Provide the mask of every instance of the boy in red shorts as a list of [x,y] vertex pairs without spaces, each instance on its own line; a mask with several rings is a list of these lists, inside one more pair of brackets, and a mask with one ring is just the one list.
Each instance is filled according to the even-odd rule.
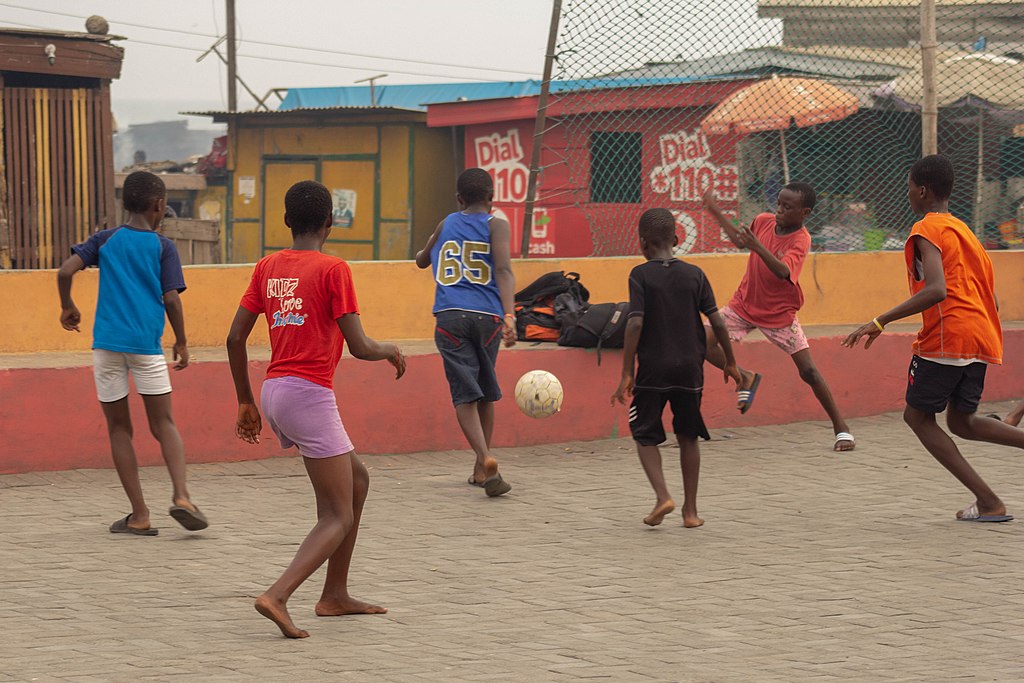
[[320,252],[332,226],[332,197],[322,184],[305,180],[290,187],[285,199],[285,222],[293,232],[293,247],[267,256],[258,263],[237,311],[226,343],[239,406],[235,433],[248,443],[258,443],[262,418],[254,400],[249,379],[246,342],[261,312],[269,324],[272,356],[261,392],[261,406],[283,449],[297,446],[315,493],[318,522],[304,540],[286,571],[255,603],[256,611],[274,622],[288,638],[304,638],[310,634],[294,625],[286,607],[289,597],[325,560],[328,564],[322,596],[316,606],[317,616],[384,613],[387,609],[354,599],[348,593],[348,573],[369,482],[368,472],[357,457],[339,416],[332,382],[345,342],[353,356],[362,360],[388,360],[402,377],[406,362],[396,344],[376,342],[366,336],[361,326],[350,267],[343,260]]
[[[805,301],[798,279],[811,244],[811,238],[803,223],[816,204],[816,193],[808,183],[788,183],[780,192],[776,212],[762,214],[754,218],[749,228],[737,229],[719,207],[712,189],[704,195],[704,205],[736,247],[751,250],[744,277],[728,305],[721,308],[732,342],[738,342],[756,327],[767,339],[790,356],[797,367],[801,379],[810,386],[832,423],[835,436],[834,451],[854,450],[855,440],[839,410],[827,384],[813,362],[806,337],[796,316]],[[743,379],[738,388],[738,408],[744,413],[750,409],[761,380],[761,374],[741,368]],[[707,329],[707,361],[719,368],[724,368],[725,360],[712,332]]]
[[988,364],[1001,364],[1002,337],[994,289],[994,275],[991,261],[971,229],[949,212],[948,203],[954,181],[953,166],[945,156],[932,155],[915,162],[909,174],[908,200],[915,212],[924,215],[914,226],[904,248],[911,297],[852,332],[842,344],[854,348],[861,337],[866,337],[866,350],[889,323],[921,312],[924,323],[914,343],[908,378],[904,419],[928,451],[976,497],[972,503],[955,514],[958,520],[976,522],[1004,522],[1012,520],[1001,500],[967,462],[953,440],[937,425],[936,414],[945,410],[950,431],[961,438],[1024,448],[1024,431],[1000,421],[977,415]]

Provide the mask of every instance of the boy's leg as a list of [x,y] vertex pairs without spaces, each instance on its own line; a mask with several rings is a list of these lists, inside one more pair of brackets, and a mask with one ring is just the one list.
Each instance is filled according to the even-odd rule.
[[669,396],[673,413],[673,429],[680,447],[680,463],[683,477],[684,497],[682,512],[685,527],[692,528],[701,526],[704,522],[698,515],[696,503],[700,468],[700,453],[697,438],[709,439],[710,437],[700,411],[702,394],[687,392],[674,392]]
[[275,622],[285,636],[292,638],[303,638],[309,636],[307,632],[294,626],[285,604],[296,588],[337,551],[354,526],[352,452],[341,455],[321,458],[302,457],[315,494],[318,521],[301,544],[293,560],[279,579],[256,600],[255,607],[259,613]]
[[965,439],[992,443],[1024,449],[1024,431],[1006,422],[984,417],[979,417],[975,411],[965,412],[951,405],[947,412],[947,424],[953,434]]
[[[483,401],[475,401],[470,403],[465,403],[455,406],[456,416],[461,429],[470,447],[474,451],[475,459],[473,472],[474,480],[480,483],[497,472],[497,462],[489,453],[489,439],[485,429],[479,404]],[[493,428],[493,420],[490,428]]]
[[696,503],[700,466],[700,453],[698,441],[695,437],[688,437],[677,435],[680,448],[680,459],[683,481],[684,497],[682,512],[685,527],[692,528],[701,526],[705,521],[698,516]]
[[[744,320],[727,306],[723,306],[719,311],[725,321],[732,343],[738,343],[755,327]],[[726,360],[724,352],[719,345],[715,334],[712,328],[705,326],[706,342],[707,350],[705,360],[720,370],[724,370]],[[738,366],[742,379],[741,383],[736,387],[737,392],[751,390],[754,384],[757,373]],[[738,405],[741,410],[744,406],[744,402],[741,398]],[[754,399],[750,396],[748,403]]]
[[363,507],[368,493],[369,483],[369,475],[364,465],[357,457],[353,456],[351,460],[353,472],[353,518],[352,527],[336,551],[329,557],[323,593],[315,608],[315,613],[319,616],[338,616],[352,614],[378,614],[387,612],[386,608],[354,599],[349,595],[347,583],[349,569],[358,533]]
[[1015,427],[1019,425],[1024,417],[1024,400],[1020,401],[1006,417],[1003,421],[1007,424]]
[[642,520],[649,526],[657,526],[663,521],[664,517],[675,509],[675,505],[669,493],[663,470],[659,444],[665,441],[665,434],[662,422],[662,414],[667,398],[663,392],[640,391],[634,393],[629,412],[629,426],[637,447],[638,456],[646,476],[656,495],[656,503],[650,514]]
[[[817,399],[826,412],[833,426],[834,433],[837,437],[841,434],[849,435],[849,427],[840,412],[825,380],[814,364],[809,348],[805,348],[790,355],[799,371],[800,378],[811,387]],[[855,447],[855,442],[851,439],[839,439],[834,445],[834,451],[852,451]]]
[[183,442],[172,416],[171,393],[160,395],[142,395],[151,433],[160,444],[161,452],[172,482],[172,500],[174,504],[196,511],[196,507],[191,501],[186,482],[186,463]]
[[500,340],[501,318],[463,311],[442,311],[436,317],[435,343],[442,357],[459,426],[475,456],[473,480],[477,485],[498,474],[498,463],[490,454],[490,437],[493,430],[493,406],[481,407],[481,403],[492,403],[500,398],[494,366]]
[[101,402],[102,411],[106,419],[111,448],[112,458],[118,475],[132,508],[128,526],[134,529],[150,529],[150,514],[145,502],[139,477],[137,461],[132,442],[133,430],[127,396],[119,400],[111,402]]
[[663,470],[659,446],[643,445],[637,442],[638,455],[645,473],[656,495],[656,503],[650,514],[643,519],[644,523],[650,526],[656,526],[660,524],[665,516],[675,510],[675,505],[669,493]]
[[931,455],[942,465],[975,496],[979,513],[985,515],[1003,515],[1007,510],[1002,502],[964,458],[954,442],[938,425],[934,413],[921,410],[908,405],[904,412],[904,419]]
[[189,530],[199,530],[208,527],[205,517],[191,501],[186,484],[186,463],[183,442],[172,416],[171,384],[166,360],[162,355],[148,355],[124,354],[145,407],[151,434],[158,442],[172,482],[172,515]]

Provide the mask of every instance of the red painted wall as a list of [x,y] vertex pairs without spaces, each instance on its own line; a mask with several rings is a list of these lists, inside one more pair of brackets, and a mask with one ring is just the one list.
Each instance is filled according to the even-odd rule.
[[[554,348],[503,351],[499,361],[499,377],[508,397],[497,405],[496,446],[519,446],[575,440],[599,439],[628,434],[624,408],[608,406],[621,370],[621,353],[606,350],[599,368],[594,351]],[[100,409],[96,402],[90,366],[73,368],[0,370],[0,473],[111,467],[109,447]],[[360,454],[466,449],[452,410],[440,359],[435,355],[411,356],[407,376],[396,383],[387,365],[344,358],[335,377],[340,413]],[[265,427],[262,442],[258,447],[245,444],[233,437],[235,404],[228,366],[222,362],[198,363],[174,376],[174,413],[184,438],[189,462],[235,461],[296,454],[280,451],[270,430]],[[813,339],[811,349],[842,410],[851,418],[901,409],[913,334],[887,333],[868,351],[842,349],[839,336]],[[739,348],[740,363],[765,375],[753,409],[743,417],[735,409],[733,387],[724,387],[716,370],[706,372],[703,414],[710,429],[779,423],[826,418],[810,390],[801,382],[790,360],[766,341],[743,343]],[[537,368],[555,372],[566,390],[563,412],[546,420],[532,420],[519,413],[510,394],[520,374]],[[1024,376],[1016,360],[1024,356],[1024,330],[1005,330],[1005,355],[1011,365],[990,367],[984,399],[991,401],[1020,397]],[[143,465],[160,464],[158,445],[148,433],[141,402],[134,394],[130,400],[136,428],[135,444]],[[824,430],[821,443],[806,443],[806,449],[826,449],[831,442]],[[253,363],[252,376],[257,379],[265,370],[265,363]]]
[[[702,209],[701,198],[705,190],[713,186],[726,213],[735,213],[739,183],[735,157],[737,138],[730,136],[705,137],[697,127],[710,108],[692,107],[680,109],[620,113],[612,124],[593,114],[568,118],[545,134],[541,157],[542,173],[540,177],[529,254],[539,256],[574,257],[597,255],[626,255],[636,253],[634,234],[639,216],[650,207],[669,208],[676,215],[681,254],[734,251],[717,224]],[[513,228],[513,246],[518,254],[528,181],[533,120],[467,125],[465,137],[465,165],[487,169],[495,180],[495,213],[508,219]],[[641,134],[641,201],[635,204],[591,203],[589,181],[591,134],[595,132],[632,132]]]

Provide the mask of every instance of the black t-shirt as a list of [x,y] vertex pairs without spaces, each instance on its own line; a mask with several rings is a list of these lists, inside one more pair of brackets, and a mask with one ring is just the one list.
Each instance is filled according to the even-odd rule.
[[713,291],[703,271],[694,265],[673,258],[665,260],[650,260],[634,268],[629,275],[629,317],[643,316],[643,326],[638,347],[638,366],[634,388],[661,391],[676,390],[699,392],[703,386],[703,367],[706,351],[705,329],[700,314],[709,315],[717,311]]

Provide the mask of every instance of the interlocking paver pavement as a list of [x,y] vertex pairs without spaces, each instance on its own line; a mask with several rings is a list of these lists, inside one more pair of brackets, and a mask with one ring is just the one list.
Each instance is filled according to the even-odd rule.
[[[353,570],[353,593],[390,606],[388,615],[321,619],[312,615],[321,573],[300,589],[291,602],[293,616],[313,637],[291,642],[252,610],[252,601],[284,567],[314,518],[311,490],[298,458],[191,467],[192,492],[214,523],[208,531],[190,535],[158,515],[159,538],[112,537],[105,528],[125,505],[113,470],[0,476],[0,681],[292,680],[525,681],[573,679],[723,681],[866,680],[870,681],[1024,680],[1024,520],[1003,525],[958,524],[952,514],[970,498],[918,445],[897,414],[852,421],[859,449],[843,457],[830,452],[831,434],[824,422],[714,432],[715,440],[704,445],[700,503],[706,527],[687,531],[676,514],[655,530],[640,523],[653,501],[630,442],[622,440],[503,450],[499,454],[514,491],[508,498],[491,500],[463,484],[471,462],[464,452],[369,457],[373,481]],[[1024,519],[1024,452],[973,443],[965,451],[1015,512]],[[153,512],[164,509],[169,493],[165,471],[152,467],[143,473]],[[666,450],[666,468],[677,473],[675,454]]]

